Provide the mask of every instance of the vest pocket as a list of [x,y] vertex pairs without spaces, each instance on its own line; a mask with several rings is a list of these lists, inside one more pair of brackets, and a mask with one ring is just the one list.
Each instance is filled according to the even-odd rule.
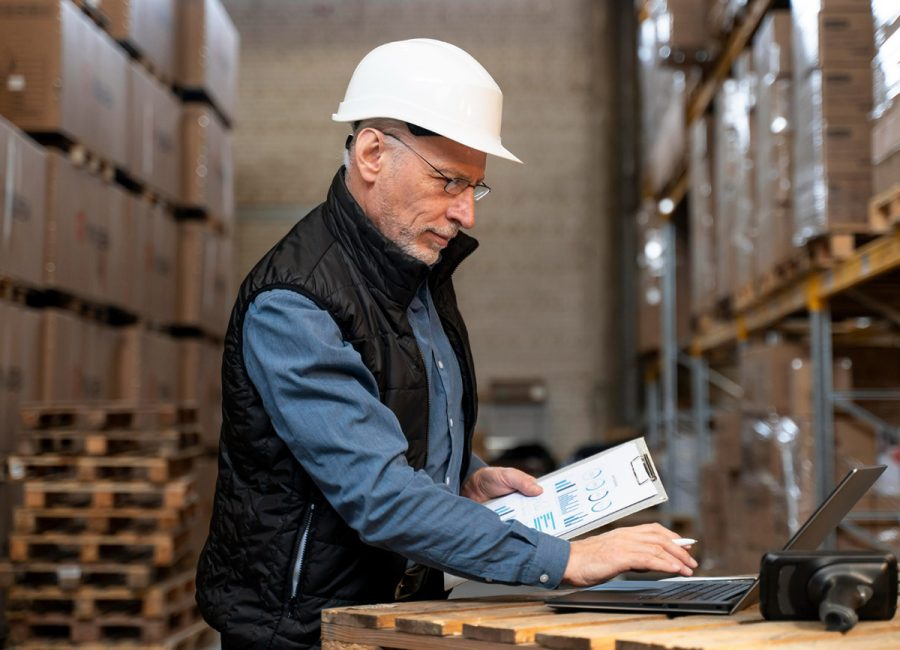
[[291,582],[291,591],[290,600],[292,604],[296,599],[298,595],[303,566],[305,559],[305,555],[315,507],[315,503],[310,503],[306,515],[303,526],[303,530],[295,552],[292,565]]

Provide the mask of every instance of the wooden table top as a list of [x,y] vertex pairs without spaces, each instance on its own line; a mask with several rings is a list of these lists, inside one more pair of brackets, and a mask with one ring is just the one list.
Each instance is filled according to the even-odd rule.
[[487,598],[388,604],[325,610],[322,615],[323,650],[371,650],[375,648],[392,648],[414,650],[510,650],[516,648],[567,650],[680,650],[745,649],[777,646],[778,650],[896,650],[900,649],[900,614],[890,621],[863,621],[846,634],[825,631],[820,622],[765,622],[755,606],[733,616],[688,615],[674,618],[656,614],[619,614],[592,612],[555,613],[534,596],[500,596]]

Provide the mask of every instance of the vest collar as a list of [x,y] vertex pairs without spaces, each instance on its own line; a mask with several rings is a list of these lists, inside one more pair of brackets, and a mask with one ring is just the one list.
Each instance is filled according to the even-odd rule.
[[478,241],[460,231],[442,252],[440,261],[433,268],[409,255],[382,234],[364,213],[347,188],[342,167],[335,176],[326,199],[324,217],[330,232],[340,243],[374,289],[379,291],[406,310],[422,283],[427,279],[433,288],[448,280],[460,263],[478,247]]

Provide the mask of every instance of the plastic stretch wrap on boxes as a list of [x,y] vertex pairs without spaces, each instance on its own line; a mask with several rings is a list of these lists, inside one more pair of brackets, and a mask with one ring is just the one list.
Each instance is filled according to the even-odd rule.
[[61,133],[107,160],[122,167],[126,161],[126,114],[127,54],[69,0],[30,2],[18,0],[0,0],[0,44],[0,68],[4,71],[0,77],[0,112],[26,131]]
[[702,117],[690,126],[689,170],[690,190],[689,212],[690,226],[691,287],[692,315],[701,315],[710,312],[715,305],[717,294],[717,256],[714,203],[712,179],[713,174],[712,157],[714,144],[710,118]]
[[868,115],[870,109],[871,87],[861,97],[852,92],[861,75],[845,71],[838,72],[813,70],[804,78],[794,80],[795,135],[794,140],[794,245],[801,245],[835,226],[867,223],[866,206],[871,194],[871,130]]
[[754,279],[756,271],[757,218],[755,200],[755,152],[753,146],[755,125],[752,118],[755,112],[757,88],[756,77],[752,67],[751,51],[745,51],[737,59],[734,67],[738,88],[738,92],[734,99],[731,125],[734,130],[738,150],[739,162],[736,168],[737,175],[734,180],[736,193],[733,229],[733,249],[735,256],[735,266],[734,289],[737,290]]
[[799,78],[813,69],[823,69],[831,67],[866,68],[870,65],[874,48],[872,8],[868,0],[845,0],[838,2],[831,0],[792,0],[794,72]]
[[10,277],[33,286],[41,285],[43,277],[43,260],[40,252],[44,248],[46,199],[46,158],[44,150],[6,120],[0,117],[0,276]]
[[[873,70],[873,116],[878,119],[887,111],[900,93],[900,28],[895,27],[892,34],[881,33],[883,39],[877,46],[872,64]],[[876,31],[876,37],[880,34]]]
[[750,131],[749,108],[751,98],[747,92],[747,85],[730,78],[723,85],[716,97],[715,162],[714,186],[717,242],[717,258],[720,262],[717,286],[720,299],[729,296],[744,280],[746,273],[746,260],[752,253],[754,238],[755,219],[752,213],[752,204],[747,189],[752,171],[752,162],[749,157],[750,147]]
[[765,273],[792,255],[792,216],[791,209],[793,165],[792,145],[793,133],[792,92],[790,73],[790,16],[788,12],[773,11],[763,20],[753,45],[754,68],[756,72],[757,88],[756,112],[754,116],[753,147],[755,151],[755,191],[757,230],[760,245],[756,247],[758,275]]
[[645,183],[658,193],[675,177],[683,163],[686,146],[684,123],[688,95],[699,80],[700,74],[698,69],[679,70],[666,67],[660,58],[661,45],[656,23],[651,20],[645,20],[639,25],[638,44],[639,79],[641,97],[641,146]]
[[160,75],[171,80],[175,72],[175,7],[177,0],[101,0],[99,9],[109,20],[108,30],[113,37],[150,60]]

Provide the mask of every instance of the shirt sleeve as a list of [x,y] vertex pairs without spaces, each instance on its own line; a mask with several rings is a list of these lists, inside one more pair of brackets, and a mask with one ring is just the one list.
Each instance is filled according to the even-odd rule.
[[389,549],[414,561],[469,578],[505,583],[555,587],[560,584],[569,556],[569,542],[538,532],[517,522],[503,522],[490,509],[437,486],[424,471],[416,471],[405,461],[407,443],[395,414],[380,401],[376,381],[354,348],[342,339],[341,332],[331,316],[306,297],[292,290],[276,289],[258,295],[246,312],[243,328],[243,353],[247,370],[276,431],[340,516],[369,544]]
[[476,453],[472,453],[470,457],[470,461],[468,469],[465,477],[462,482],[464,484],[474,473],[480,469],[488,466],[486,462],[480,458]]

